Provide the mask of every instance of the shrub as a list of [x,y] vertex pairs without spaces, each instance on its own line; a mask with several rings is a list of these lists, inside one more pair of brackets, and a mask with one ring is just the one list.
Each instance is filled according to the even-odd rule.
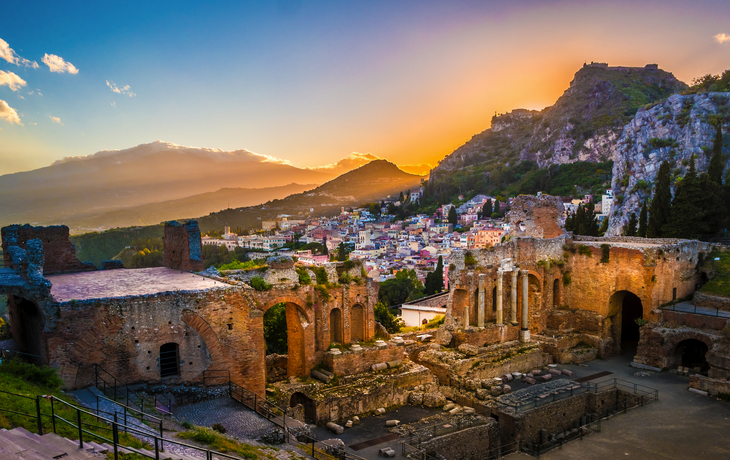
[[593,254],[591,248],[586,245],[580,245],[578,249],[578,253],[585,256],[592,257]]
[[11,334],[10,327],[8,323],[4,321],[4,319],[0,317],[0,340],[6,340],[12,338]]
[[267,291],[271,289],[272,289],[272,285],[268,283],[262,278],[258,276],[256,276],[251,279],[250,283],[253,288],[258,291]]
[[211,425],[211,427],[212,429],[220,433],[225,434],[227,430],[226,429],[222,424],[218,423],[215,423]]
[[465,265],[470,266],[475,266],[477,263],[477,261],[469,251],[466,251],[464,255],[464,261]]
[[356,266],[355,262],[353,260],[349,260],[349,259],[343,262],[345,270],[350,270]]
[[610,258],[610,245],[608,244],[601,244],[602,257],[601,258],[601,263],[608,263]]
[[192,429],[194,426],[191,422],[187,421],[183,421],[181,425],[184,428],[188,430]]
[[49,388],[54,388],[58,387],[63,383],[61,379],[58,375],[56,369],[46,366],[39,367],[32,364],[26,363],[16,359],[10,359],[2,362],[0,366],[0,373],[10,374],[34,384]]
[[340,275],[338,280],[340,284],[349,284],[351,283],[353,279],[349,274],[347,271],[343,271]]
[[315,272],[317,284],[321,285],[325,285],[329,282],[326,271],[324,267],[314,267],[311,269]]
[[299,279],[299,283],[303,285],[307,285],[311,284],[311,277],[309,274],[307,269],[303,267],[296,267],[296,271],[298,275]]
[[566,272],[566,273],[563,274],[562,278],[563,284],[564,286],[568,286],[571,282],[571,278],[570,274]]

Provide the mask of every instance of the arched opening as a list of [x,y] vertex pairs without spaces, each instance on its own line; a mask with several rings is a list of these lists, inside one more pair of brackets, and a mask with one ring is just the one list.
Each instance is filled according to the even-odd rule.
[[179,347],[177,343],[166,343],[161,346],[159,359],[160,367],[160,374],[162,378],[180,375],[179,362]]
[[342,318],[342,314],[340,308],[333,308],[330,312],[329,318],[330,338],[330,343],[343,343]]
[[558,308],[560,304],[560,284],[559,279],[556,278],[553,283],[553,288],[552,292],[553,298],[553,306],[554,308]]
[[706,360],[706,354],[708,350],[708,346],[702,341],[695,339],[688,339],[679,343],[676,348],[675,357],[678,365],[703,372],[707,371],[709,369],[709,365]]
[[363,341],[365,338],[365,330],[364,309],[362,305],[358,304],[352,306],[350,311],[351,313],[351,319],[350,323],[351,333],[351,341],[354,342]]
[[286,307],[286,303],[279,303],[268,309],[264,315],[264,336],[266,348],[266,355],[273,354],[285,355],[288,350],[288,341],[287,326]]
[[300,392],[296,392],[291,395],[289,407],[295,407],[301,404],[304,409],[305,422],[311,424],[316,423],[316,407],[313,400],[304,394]]
[[299,375],[300,376],[305,375],[305,330],[309,324],[308,318],[298,305],[287,302],[285,307],[287,331],[287,352],[288,356],[287,367],[287,376]]
[[45,343],[45,339],[43,335],[44,321],[44,317],[39,307],[33,302],[21,297],[10,295],[8,297],[8,309],[10,314],[11,330],[12,335],[21,352],[27,354],[27,358],[36,365],[46,364],[47,360]]
[[643,318],[643,308],[641,300],[638,296],[628,291],[618,291],[611,296],[609,303],[609,318],[616,351],[628,350],[632,350],[637,347],[640,336],[640,327],[635,320]]

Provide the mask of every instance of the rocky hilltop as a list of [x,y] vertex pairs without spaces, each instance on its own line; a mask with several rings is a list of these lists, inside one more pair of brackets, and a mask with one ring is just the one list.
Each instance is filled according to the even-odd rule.
[[632,120],[625,126],[616,146],[612,186],[616,199],[607,234],[611,236],[620,235],[632,212],[638,212],[643,200],[650,200],[659,166],[665,159],[672,164],[672,193],[678,178],[686,174],[691,156],[695,155],[697,173],[707,172],[716,129],[713,124],[717,122],[730,123],[730,92],[716,93],[711,92],[686,95],[674,95],[650,108],[640,109]]
[[537,111],[518,109],[492,118],[492,127],[476,135],[441,161],[431,174],[438,175],[479,163],[508,164],[526,160],[534,160],[541,169],[554,164],[562,164],[580,161],[605,161],[613,159],[616,153],[616,141],[621,136],[624,126],[642,106],[664,99],[688,87],[669,73],[652,64],[642,67],[611,67],[602,63],[591,63],[583,66],[576,74],[569,87],[553,106]]

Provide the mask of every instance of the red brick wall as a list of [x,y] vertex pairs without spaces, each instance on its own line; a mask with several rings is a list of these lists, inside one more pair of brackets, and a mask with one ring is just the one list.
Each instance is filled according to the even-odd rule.
[[183,223],[179,223],[175,221],[165,223],[163,242],[164,242],[164,265],[169,268],[178,269],[186,271],[200,271],[204,269],[201,251],[201,236],[197,221],[190,221]]
[[6,232],[16,230],[18,239],[18,246],[25,249],[27,241],[33,239],[41,239],[45,259],[44,266],[44,275],[85,271],[94,269],[93,265],[87,265],[78,260],[74,247],[69,238],[69,228],[65,226],[34,227],[26,224],[22,226],[10,226],[2,229],[3,241],[3,253],[5,266],[9,266],[9,255],[7,251]]
[[370,371],[372,365],[379,363],[399,360],[405,358],[405,347],[391,344],[386,347],[374,347],[364,348],[359,351],[346,351],[341,354],[337,355],[330,353],[324,353],[324,363],[327,368],[334,373],[341,376],[351,375],[360,373]]

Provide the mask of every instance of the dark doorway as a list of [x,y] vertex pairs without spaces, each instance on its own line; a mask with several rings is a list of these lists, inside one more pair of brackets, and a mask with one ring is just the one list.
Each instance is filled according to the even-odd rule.
[[330,313],[330,343],[343,343],[342,324],[342,314],[340,308],[333,308]]
[[706,354],[708,350],[708,346],[702,341],[694,339],[690,339],[680,342],[677,346],[676,351],[677,361],[679,365],[693,369],[699,368],[701,372],[709,369],[709,366],[706,360]]
[[179,348],[177,343],[165,343],[160,348],[160,372],[162,378],[167,377],[180,375],[179,366]]
[[639,326],[636,322],[636,319],[643,318],[643,309],[641,301],[638,296],[630,292],[626,292],[623,299],[622,304],[621,325],[622,323],[621,336],[621,341],[634,342],[638,342],[640,337]]
[[553,283],[553,305],[554,309],[559,307],[560,297],[560,284],[558,279],[556,278]]
[[493,288],[492,297],[492,306],[493,312],[496,312],[497,308],[497,287],[495,287]]
[[290,402],[290,407],[295,407],[301,404],[304,409],[305,422],[311,424],[316,423],[316,408],[313,400],[299,391],[291,395]]
[[34,303],[26,299],[15,296],[8,296],[8,308],[10,313],[11,327],[11,332],[21,352],[26,354],[25,358],[37,365],[41,365],[46,363],[45,344],[43,334],[44,322],[44,318],[38,306]]
[[286,303],[279,303],[268,309],[264,315],[263,321],[264,325],[264,337],[266,348],[266,354],[278,354],[283,355],[288,353],[288,337],[287,328]]
[[362,305],[357,304],[351,307],[351,319],[350,323],[351,333],[351,342],[358,342],[364,340],[365,336],[364,328],[365,324],[364,313],[364,309]]

